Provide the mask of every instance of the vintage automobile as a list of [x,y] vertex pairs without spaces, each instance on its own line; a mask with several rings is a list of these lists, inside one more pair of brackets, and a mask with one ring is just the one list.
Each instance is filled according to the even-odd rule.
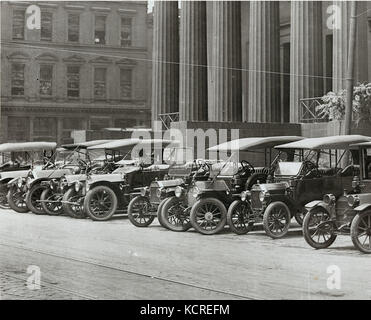
[[[56,147],[56,143],[50,142],[20,142],[16,143],[7,143],[0,145],[0,153],[10,153],[13,164],[16,163],[15,166],[8,164],[5,171],[0,172],[0,208],[11,208],[14,210],[21,212],[27,212],[28,210],[22,196],[24,193],[23,186],[30,169],[35,168],[49,168],[53,166],[53,157]],[[9,169],[13,167],[14,170]]]
[[88,146],[87,151],[91,158],[94,158],[94,163],[100,164],[100,167],[96,167],[92,170],[90,170],[83,174],[75,175],[67,175],[60,181],[67,190],[66,191],[61,200],[63,211],[74,218],[85,218],[86,214],[83,205],[86,194],[86,183],[90,176],[98,174],[101,175],[109,173],[114,173],[116,169],[119,173],[125,166],[131,166],[138,163],[136,160],[130,159],[124,159],[128,157],[128,150],[137,143],[139,142],[139,139],[120,139],[101,144]]
[[130,202],[128,206],[128,217],[132,224],[138,227],[145,227],[151,224],[157,215],[159,222],[162,226],[167,228],[167,224],[161,218],[160,212],[165,200],[175,195],[174,193],[177,187],[180,186],[186,188],[193,179],[204,180],[208,178],[209,170],[209,164],[202,159],[193,160],[193,150],[190,148],[177,148],[172,148],[170,155],[166,162],[170,164],[170,167],[167,175],[164,180],[156,180],[151,182],[150,186],[143,187],[140,194],[136,195]]
[[[148,145],[150,150],[152,145],[163,148],[165,146],[173,142],[169,140],[153,139],[132,139],[132,141],[127,141],[124,146],[119,140],[106,145],[105,149],[118,150],[125,148],[143,148],[138,153],[140,158],[137,165],[120,167],[110,174],[96,175],[89,176],[86,182],[85,187],[86,195],[84,199],[83,207],[87,215],[92,219],[98,221],[104,221],[109,219],[118,211],[123,212],[126,208],[132,197],[132,193],[139,190],[142,186],[148,186],[150,182],[156,179],[163,179],[168,171],[169,165],[165,164],[154,164],[147,166],[151,159],[152,155],[144,152],[145,148],[148,152]],[[133,153],[129,150],[127,154]]]
[[371,254],[371,142],[365,142],[352,145],[349,147],[359,149],[360,169],[359,175],[354,175],[351,187],[343,189],[343,194],[340,195],[333,192],[324,195],[323,200],[310,202],[305,206],[308,211],[304,219],[303,226],[303,232],[304,238],[308,244],[314,248],[319,249],[326,248],[333,244],[338,235],[350,235],[354,246],[360,251],[367,254]]
[[[248,189],[258,181],[263,182],[268,178],[270,171],[268,158],[272,157],[272,147],[282,143],[300,140],[302,137],[285,136],[287,137],[265,137],[247,138],[234,140],[209,148],[209,152],[215,152],[221,154],[233,153],[224,163],[218,163],[212,166],[210,172],[208,181],[194,181],[186,188],[178,187],[175,191],[175,197],[173,197],[164,204],[161,211],[162,219],[168,222],[168,226],[171,230],[175,230],[174,226],[174,221],[178,224],[184,223],[183,231],[191,226],[199,232],[207,235],[214,234],[222,230],[226,223],[227,210],[229,206],[234,200],[238,198],[241,192]],[[254,167],[252,163],[253,159],[255,163],[265,163],[269,166],[263,167]],[[182,230],[178,225],[176,231]]]
[[65,192],[68,190],[68,181],[75,180],[82,180],[89,173],[97,173],[104,172],[105,168],[101,163],[97,163],[92,160],[87,151],[88,146],[94,146],[112,141],[113,140],[92,140],[94,141],[82,142],[73,144],[63,145],[59,153],[62,160],[57,162],[59,169],[72,169],[72,174],[68,174],[41,181],[41,185],[45,187],[41,194],[39,202],[40,202],[43,209],[48,215],[59,215],[63,213],[62,203],[61,201]]
[[339,165],[351,144],[365,141],[369,138],[358,135],[349,135],[347,136],[335,136],[305,139],[300,141],[277,146],[278,150],[297,150],[295,161],[284,161],[278,162],[274,174],[274,182],[254,185],[250,191],[241,194],[241,199],[230,207],[229,222],[232,230],[237,233],[245,233],[251,230],[255,223],[262,222],[266,234],[275,239],[285,236],[289,229],[293,216],[301,226],[306,211],[304,205],[311,201],[320,198],[325,194],[331,192],[337,196],[342,193],[343,189],[351,186],[353,174],[358,171],[358,166],[350,165],[342,169]]

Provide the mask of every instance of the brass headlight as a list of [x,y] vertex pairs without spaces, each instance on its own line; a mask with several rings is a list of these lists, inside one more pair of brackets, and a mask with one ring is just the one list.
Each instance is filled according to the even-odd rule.
[[351,207],[355,207],[359,205],[360,201],[359,197],[356,195],[350,195],[348,196],[347,197],[348,205]]
[[148,191],[148,187],[145,187],[141,188],[141,196],[145,197],[146,195],[147,197]]
[[328,205],[333,205],[335,203],[336,199],[336,197],[332,194],[326,194],[323,199],[324,202]]
[[18,178],[17,183],[18,188],[21,188],[23,184],[23,178],[19,177],[21,178]]
[[198,187],[194,187],[192,190],[192,196],[195,198],[197,198],[200,192],[199,188]]
[[157,197],[160,198],[161,198],[164,192],[164,190],[161,186],[161,188],[159,188],[156,192]]
[[180,187],[182,186],[177,186],[175,189],[174,193],[177,198],[178,196],[178,198],[182,196],[184,192],[184,188]]
[[249,191],[244,191],[242,192],[241,192],[240,196],[242,201],[244,201],[249,200],[251,196],[251,192]]
[[76,181],[75,184],[75,191],[78,192],[79,192],[79,191],[82,186],[82,184],[78,181]]

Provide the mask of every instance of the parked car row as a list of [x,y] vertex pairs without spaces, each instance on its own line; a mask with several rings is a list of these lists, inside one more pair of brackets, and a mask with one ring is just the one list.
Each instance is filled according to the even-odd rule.
[[[0,168],[0,208],[11,208],[19,212],[31,211],[37,214],[61,215],[67,214],[74,218],[90,218],[97,221],[106,221],[116,214],[126,214],[135,227],[147,227],[157,218],[161,226],[172,231],[183,232],[192,228],[202,234],[209,235],[218,233],[228,226],[231,231],[240,235],[249,233],[256,224],[262,224],[265,233],[273,239],[282,238],[287,234],[293,218],[302,227],[304,238],[309,245],[317,249],[325,248],[331,245],[339,234],[349,234],[355,247],[363,253],[371,253],[371,137],[356,135],[315,138],[306,138],[294,136],[259,137],[234,140],[208,148],[210,159],[195,159],[192,149],[180,147],[170,140],[143,139],[100,140],[61,146],[58,150],[55,143],[37,142],[0,145],[0,155],[8,154],[9,161],[4,161]],[[153,148],[155,144],[161,145],[161,161],[154,159]],[[135,157],[134,149],[140,150]],[[23,152],[22,162],[18,157]]]

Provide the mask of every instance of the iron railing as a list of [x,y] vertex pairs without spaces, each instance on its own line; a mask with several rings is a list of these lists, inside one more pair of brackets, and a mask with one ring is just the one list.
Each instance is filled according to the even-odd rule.
[[168,113],[160,114],[159,113],[158,118],[162,123],[165,129],[166,130],[170,129],[171,123],[171,122],[175,122],[179,121],[179,112],[175,112],[171,113]]
[[323,104],[323,101],[321,97],[316,97],[312,98],[308,98],[300,99],[299,102],[299,121],[303,123],[327,122],[328,122],[328,118],[320,115],[318,109],[317,111],[317,107]]

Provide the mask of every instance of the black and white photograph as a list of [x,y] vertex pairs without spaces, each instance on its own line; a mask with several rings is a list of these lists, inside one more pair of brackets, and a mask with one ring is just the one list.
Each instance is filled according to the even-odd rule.
[[1,58],[0,143],[0,300],[131,300],[123,308],[134,313],[130,319],[155,318],[180,319],[231,316],[237,313],[237,302],[255,300],[371,300],[371,1],[239,1],[235,0],[63,1],[1,1],[0,47]]

